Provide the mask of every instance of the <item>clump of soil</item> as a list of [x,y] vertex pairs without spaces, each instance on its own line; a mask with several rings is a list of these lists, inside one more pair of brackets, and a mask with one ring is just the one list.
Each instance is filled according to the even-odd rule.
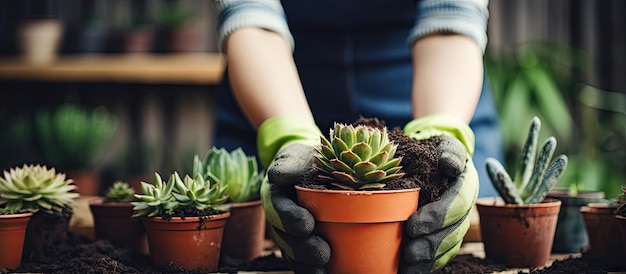
[[[389,139],[398,145],[395,157],[402,157],[402,170],[405,174],[403,177],[386,182],[383,190],[393,190],[420,187],[419,206],[438,200],[441,194],[451,186],[452,178],[440,173],[438,169],[438,154],[437,147],[441,140],[438,136],[423,140],[417,140],[405,135],[399,127],[388,130]],[[319,172],[315,165],[314,167],[305,177],[303,185],[309,188],[320,189],[336,189],[331,185],[324,181],[318,178]],[[375,118],[366,118],[362,117],[353,123],[354,126],[359,125],[366,125],[379,128],[385,127],[386,123],[382,120]]]
[[451,261],[446,265],[435,273],[439,274],[443,274],[472,273],[491,273],[501,271],[505,271],[506,267],[505,265],[493,263],[492,261],[486,259],[482,259],[469,254],[463,254],[457,256]]

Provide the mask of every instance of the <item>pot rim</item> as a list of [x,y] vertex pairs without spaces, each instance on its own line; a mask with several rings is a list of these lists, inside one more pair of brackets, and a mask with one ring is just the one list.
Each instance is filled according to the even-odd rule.
[[0,214],[0,219],[8,219],[21,218],[32,217],[34,213],[32,212],[23,212],[25,213],[9,214]]
[[354,195],[362,195],[385,194],[401,193],[408,192],[413,192],[421,190],[421,187],[404,189],[394,190],[338,190],[318,189],[314,189],[303,187],[298,185],[294,185],[295,189],[300,191],[313,192],[319,192],[331,194]]
[[[163,219],[163,218],[159,216],[155,216],[153,217],[141,217],[144,219],[150,219],[154,222],[176,223],[182,223],[199,222],[200,217],[196,217],[188,216],[183,219],[181,218],[183,217],[172,216],[170,220]],[[207,216],[209,221],[219,220],[227,218],[230,216],[230,212],[223,212],[225,213],[216,214]]]
[[500,197],[484,197],[482,198],[478,198],[475,203],[478,206],[494,208],[496,207],[501,208],[538,208],[551,207],[562,204],[562,201],[554,198],[545,198],[542,202],[534,204],[508,204],[504,203],[504,200]]

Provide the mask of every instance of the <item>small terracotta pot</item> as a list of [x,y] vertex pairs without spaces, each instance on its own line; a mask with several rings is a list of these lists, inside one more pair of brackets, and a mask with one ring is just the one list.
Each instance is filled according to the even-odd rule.
[[587,234],[580,210],[581,207],[593,202],[600,202],[604,200],[605,194],[601,191],[581,191],[575,196],[570,196],[569,191],[562,189],[558,189],[549,192],[547,197],[561,200],[562,204],[559,214],[552,251],[554,253],[577,253],[582,251],[588,244],[588,239]]
[[626,252],[622,244],[622,239],[619,226],[618,221],[615,217],[615,211],[617,208],[606,203],[590,203],[586,206],[580,208],[589,238],[589,246],[583,253],[583,257],[589,259],[588,261],[610,271],[622,270],[626,270],[626,263],[623,258],[626,258]]
[[160,217],[144,218],[142,219],[145,225],[147,234],[150,253],[153,264],[159,267],[164,267],[171,263],[186,270],[196,270],[204,272],[212,272],[216,270],[218,266],[223,234],[223,229],[230,212],[211,216],[201,224],[198,217],[186,217],[184,220],[179,217],[174,217],[170,220],[165,220]]
[[0,272],[4,269],[13,269],[18,267],[21,263],[22,254],[27,225],[33,213],[28,212],[28,213],[13,214],[7,215],[0,215]]
[[78,171],[69,171],[66,173],[66,177],[73,180],[73,182],[76,186],[76,191],[82,196],[96,196],[100,194],[101,181],[99,172],[91,170],[82,170]]
[[311,212],[316,221],[316,231],[330,243],[332,253],[328,268],[329,273],[397,273],[401,254],[401,244],[404,223],[417,209],[419,194],[420,189],[393,190],[387,191],[355,191],[321,190],[310,189],[296,186],[298,203]]
[[260,200],[242,203],[233,203],[230,211],[231,215],[226,222],[224,229],[223,241],[223,245],[222,253],[232,258],[246,261],[250,261],[262,255],[264,246],[265,232],[265,214]]
[[507,204],[499,197],[479,198],[476,203],[480,219],[481,235],[484,245],[486,257],[498,263],[502,263],[510,267],[522,268],[529,267],[542,267],[546,265],[550,257],[561,201],[549,198],[537,204]]
[[95,234],[98,239],[106,239],[117,245],[123,246],[143,254],[149,254],[147,239],[144,226],[141,221],[131,219],[133,212],[133,206],[131,203],[109,202],[105,202],[105,198],[97,198],[89,200],[90,210],[93,216]]

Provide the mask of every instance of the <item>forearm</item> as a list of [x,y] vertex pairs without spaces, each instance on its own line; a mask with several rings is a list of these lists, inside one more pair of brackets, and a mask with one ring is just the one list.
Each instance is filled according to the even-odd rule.
[[290,116],[306,122],[314,123],[313,118],[304,94],[293,58],[290,45],[283,37],[276,33],[258,28],[252,27],[247,27],[236,30],[229,36],[226,46],[226,51],[228,66],[228,71],[233,92],[242,109],[249,120],[256,128],[267,119],[278,115]]
[[434,34],[419,39],[412,45],[413,61],[413,80],[412,91],[413,117],[416,118],[437,113],[445,113],[450,114],[468,123],[471,119],[478,101],[482,87],[483,77],[482,51],[472,39],[462,35],[454,34]]

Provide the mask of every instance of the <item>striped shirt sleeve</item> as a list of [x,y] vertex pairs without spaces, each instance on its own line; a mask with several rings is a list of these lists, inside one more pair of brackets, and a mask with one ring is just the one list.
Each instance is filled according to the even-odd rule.
[[473,39],[484,52],[486,48],[487,40],[488,0],[446,0],[442,1],[430,0],[423,0],[418,2],[416,20],[407,40],[410,46],[420,38],[434,33],[443,32],[456,33],[465,35]]

